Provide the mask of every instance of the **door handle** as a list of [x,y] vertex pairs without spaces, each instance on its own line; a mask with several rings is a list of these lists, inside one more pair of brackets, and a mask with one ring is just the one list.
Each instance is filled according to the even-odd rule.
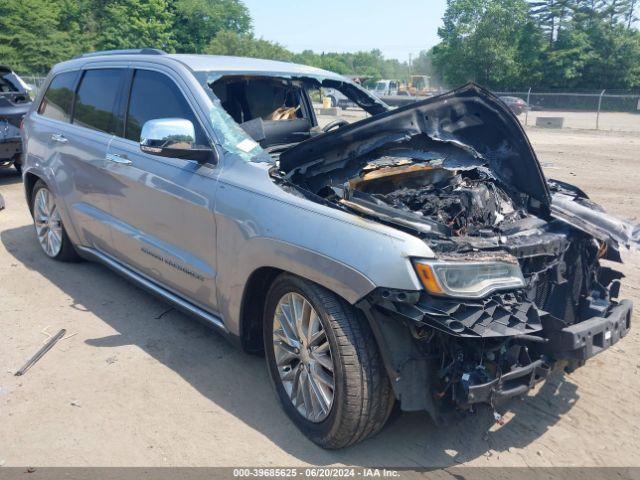
[[124,165],[132,165],[132,161],[126,158],[126,157],[119,154],[107,154],[105,158],[109,161],[119,164]]
[[51,140],[55,142],[63,144],[68,143],[68,139],[61,134],[51,134],[50,137]]

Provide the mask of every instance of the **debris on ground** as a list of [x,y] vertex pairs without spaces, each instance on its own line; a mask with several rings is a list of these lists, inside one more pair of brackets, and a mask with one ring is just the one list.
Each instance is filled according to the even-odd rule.
[[26,362],[24,366],[17,371],[14,375],[19,376],[23,375],[26,371],[48,352],[66,333],[66,329],[61,329],[57,334],[49,339],[30,359]]

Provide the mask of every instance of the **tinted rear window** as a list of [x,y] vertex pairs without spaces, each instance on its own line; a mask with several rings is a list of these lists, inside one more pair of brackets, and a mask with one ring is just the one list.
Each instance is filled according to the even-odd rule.
[[142,127],[147,120],[167,118],[180,118],[189,120],[194,124],[197,145],[207,145],[206,138],[189,105],[181,92],[173,81],[165,75],[157,72],[142,70],[136,70],[132,87],[126,129],[126,138],[135,141],[139,141]]
[[75,124],[112,134],[121,133],[122,129],[120,106],[122,102],[119,94],[127,71],[123,69],[100,69],[96,70],[88,70],[84,74],[77,92],[73,122]]
[[75,85],[78,72],[66,72],[58,75],[52,80],[38,109],[38,113],[46,117],[61,121],[70,122],[71,110],[73,99],[73,90]]

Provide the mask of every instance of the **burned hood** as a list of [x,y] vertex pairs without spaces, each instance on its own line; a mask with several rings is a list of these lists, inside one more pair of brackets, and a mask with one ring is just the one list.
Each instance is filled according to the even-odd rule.
[[[385,145],[406,140],[418,135],[426,135],[434,141],[452,144],[469,153],[474,163],[470,165],[467,157],[458,167],[465,168],[484,164],[491,168],[500,180],[546,205],[551,203],[550,193],[540,165],[524,131],[515,115],[495,96],[478,85],[469,84],[444,94],[379,114],[307,140],[280,154],[280,170],[287,173],[316,175],[347,164]],[[451,162],[455,164],[460,159],[452,158]]]

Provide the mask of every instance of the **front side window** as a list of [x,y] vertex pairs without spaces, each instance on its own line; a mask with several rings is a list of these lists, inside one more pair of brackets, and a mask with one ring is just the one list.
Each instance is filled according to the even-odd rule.
[[53,79],[48,88],[39,107],[38,112],[42,116],[53,119],[66,122],[70,122],[72,104],[73,102],[74,89],[78,72],[66,72],[58,75]]
[[174,82],[167,76],[158,72],[143,70],[136,70],[132,85],[126,124],[125,138],[134,141],[140,141],[141,131],[145,122],[155,119],[170,118],[181,118],[193,122],[196,136],[195,140],[197,145],[208,145],[206,137],[186,100]]
[[127,73],[126,69],[98,69],[96,70],[87,70],[82,79],[77,93],[74,114],[73,123],[110,134],[122,133],[122,116],[120,112],[121,99],[119,94]]

